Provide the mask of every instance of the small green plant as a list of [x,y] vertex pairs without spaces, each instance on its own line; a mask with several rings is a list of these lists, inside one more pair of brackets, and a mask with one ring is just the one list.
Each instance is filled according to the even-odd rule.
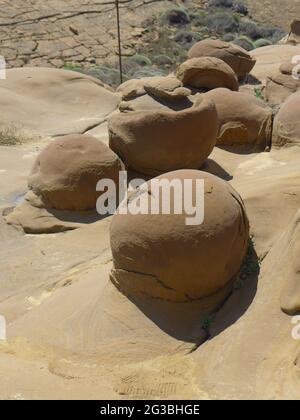
[[207,316],[206,316],[203,321],[202,324],[202,329],[209,333],[211,326],[215,319],[215,314],[211,314]]
[[260,272],[260,268],[261,262],[258,258],[255,251],[253,240],[254,239],[250,238],[249,243],[247,254],[243,263],[243,265],[238,277],[238,278],[235,284],[235,288],[236,290],[240,289],[244,287],[247,281],[247,279],[258,276]]
[[257,87],[257,88],[254,89],[254,93],[257,98],[263,100],[265,100],[264,94],[263,93],[262,88]]

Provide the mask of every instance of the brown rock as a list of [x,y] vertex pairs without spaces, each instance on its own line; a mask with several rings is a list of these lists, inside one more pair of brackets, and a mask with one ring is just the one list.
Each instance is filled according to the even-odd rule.
[[[160,176],[159,180],[178,180],[182,182],[187,179],[193,180],[194,193],[197,180],[204,180],[205,186],[205,223],[192,226],[186,226],[187,213],[166,215],[162,214],[117,215],[113,218],[111,226],[111,244],[114,266],[111,275],[112,282],[126,294],[135,295],[144,295],[153,298],[176,302],[185,302],[209,298],[217,296],[214,303],[219,304],[231,290],[233,280],[239,271],[248,248],[249,225],[242,200],[229,184],[215,176],[201,171],[182,170],[173,172]],[[149,192],[145,191],[135,199],[143,202],[143,195],[152,196]],[[146,201],[143,206],[147,213],[150,206]],[[153,194],[149,181],[148,188]]]
[[80,211],[95,209],[97,199],[101,193],[96,191],[96,186],[99,180],[106,178],[113,179],[118,186],[119,172],[122,168],[121,163],[115,154],[106,146],[96,139],[91,136],[83,135],[70,135],[58,139],[54,141],[41,152],[36,161],[28,180],[29,189],[33,191],[37,196],[41,197],[47,208],[52,208],[61,210]]
[[[286,62],[281,65],[279,71],[274,74],[267,77],[265,93],[265,96],[268,102],[272,105],[279,105],[283,103],[290,95],[300,90],[300,73],[297,69],[296,65],[290,62]],[[296,74],[296,78],[293,74],[294,70]]]
[[218,118],[213,101],[200,98],[193,107],[180,111],[164,110],[134,111],[112,115],[109,120],[110,147],[116,152],[129,167],[144,174],[156,175],[173,170],[185,168],[196,169],[200,167],[214,148],[218,129]]
[[247,51],[240,47],[220,40],[207,39],[199,42],[194,45],[190,50],[188,54],[188,58],[207,57],[214,57],[218,58],[222,60],[230,66],[235,72],[239,79],[243,79],[249,73],[250,73],[254,66],[256,61],[249,55]]
[[285,147],[299,145],[300,139],[300,92],[297,92],[289,96],[280,109],[274,120],[273,135],[272,143],[274,147]]
[[217,144],[226,146],[249,145],[264,149],[271,142],[272,122],[272,111],[264,102],[249,94],[240,92],[233,92],[227,89],[220,88],[207,92],[204,96],[214,101],[216,106],[220,124],[220,132],[217,140]]
[[235,91],[239,91],[239,84],[236,76],[231,67],[224,62],[224,61],[214,57],[202,57],[198,58],[193,58],[188,60],[180,65],[177,71],[177,76],[183,84],[198,89],[204,88],[209,89],[213,89],[223,87]]

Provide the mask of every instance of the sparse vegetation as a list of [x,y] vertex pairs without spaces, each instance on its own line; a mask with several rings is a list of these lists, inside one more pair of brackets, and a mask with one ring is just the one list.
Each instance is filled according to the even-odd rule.
[[0,126],[0,145],[3,146],[13,146],[22,144],[23,140],[22,136],[18,130],[15,126],[10,125],[8,126]]
[[254,93],[257,98],[263,100],[265,100],[262,89],[261,87],[258,87],[254,89]]

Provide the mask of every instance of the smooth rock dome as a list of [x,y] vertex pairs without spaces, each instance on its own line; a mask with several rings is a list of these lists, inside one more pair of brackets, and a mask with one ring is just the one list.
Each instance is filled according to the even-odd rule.
[[[114,268],[111,273],[111,280],[124,294],[141,295],[176,302],[185,302],[203,299],[213,296],[226,288],[230,292],[234,280],[242,265],[248,246],[249,225],[242,199],[234,189],[225,181],[215,176],[205,172],[192,170],[181,170],[162,175],[157,180],[193,180],[193,193],[196,188],[196,180],[204,180],[205,191],[204,198],[204,223],[192,226],[185,225],[187,214],[156,214],[116,214],[113,219],[110,230]],[[145,193],[149,197],[154,193],[148,181],[149,191],[141,192],[133,199],[143,201],[142,197]],[[144,203],[144,208],[149,209],[150,204]]]
[[249,145],[259,149],[264,149],[270,144],[272,135],[272,111],[270,107],[266,105],[263,101],[250,94],[241,92],[234,92],[224,88],[220,88],[209,91],[203,95],[214,101],[217,111],[220,125],[220,129],[217,141],[218,145],[226,146]]
[[300,142],[300,93],[299,91],[288,97],[280,109],[274,120],[273,132],[273,136],[272,141],[274,147],[278,147],[299,146]]
[[300,72],[297,65],[291,62],[284,62],[280,67],[278,71],[271,75],[267,77],[266,81],[265,96],[268,102],[272,105],[280,105],[291,95],[296,92],[300,90]]
[[97,199],[101,193],[96,191],[96,186],[99,180],[103,178],[108,178],[114,180],[118,185],[119,172],[122,168],[122,163],[118,158],[107,146],[91,136],[87,135],[68,135],[57,139],[52,142],[39,154],[34,165],[28,181],[29,189],[31,190],[45,202],[45,207],[48,207],[60,210],[81,211],[95,209]]
[[198,58],[193,58],[186,61],[179,66],[176,74],[178,79],[182,81],[183,84],[198,89],[204,88],[209,89],[221,88],[222,87],[235,91],[239,91],[239,84],[236,76],[231,67],[222,60],[214,57],[202,57]]
[[189,58],[204,57],[214,57],[218,58],[222,60],[226,63],[232,68],[239,79],[243,79],[250,73],[254,66],[257,61],[250,56],[247,51],[240,47],[220,40],[207,39],[197,43],[189,50],[188,55]]
[[211,153],[216,143],[219,125],[217,112],[213,101],[203,98],[199,98],[192,107],[180,111],[164,110],[134,111],[112,115],[109,119],[108,125],[110,138],[110,146],[113,151],[118,154],[128,167],[144,174],[155,176],[165,172],[180,169],[198,169]]

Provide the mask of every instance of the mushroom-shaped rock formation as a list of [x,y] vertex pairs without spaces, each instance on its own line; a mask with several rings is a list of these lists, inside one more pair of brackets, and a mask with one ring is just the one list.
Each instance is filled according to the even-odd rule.
[[254,96],[247,93],[237,92],[233,92],[227,89],[221,88],[207,92],[204,96],[214,101],[216,106],[219,119],[220,127],[219,135],[216,144],[225,146],[250,145],[256,148],[263,149],[270,144],[272,133],[272,110],[262,101]]
[[279,71],[267,77],[265,92],[265,96],[268,102],[272,105],[279,105],[283,103],[290,95],[300,90],[300,72],[297,65],[291,62],[285,62],[280,66]]
[[87,223],[97,221],[100,217],[96,212],[96,204],[98,197],[104,192],[96,191],[97,183],[102,179],[112,179],[118,187],[119,179],[119,172],[123,167],[122,163],[118,158],[107,146],[91,136],[85,135],[67,135],[53,141],[38,155],[28,180],[29,190],[24,201],[11,212],[6,215],[6,223],[21,227],[27,233],[52,233],[75,229]]
[[300,92],[297,92],[290,96],[289,96],[280,109],[274,120],[273,133],[272,143],[274,147],[282,147],[295,146],[300,144]]
[[95,209],[97,199],[100,193],[96,191],[96,186],[99,180],[106,178],[111,179],[118,185],[119,172],[122,168],[121,162],[115,154],[105,145],[93,137],[85,135],[69,135],[55,140],[46,147],[38,156],[28,180],[29,189],[44,200],[48,207],[60,210],[78,211],[82,211]]
[[[130,212],[114,215],[111,226],[111,244],[114,266],[111,275],[112,282],[124,293],[130,295],[141,295],[173,302],[187,302],[209,298],[213,298],[214,305],[220,304],[231,290],[235,277],[240,269],[248,247],[249,225],[242,199],[228,183],[215,176],[202,171],[190,170],[181,170],[165,174],[143,185],[131,202],[131,206],[138,202],[142,209],[141,214],[134,215]],[[166,194],[154,187],[153,182],[178,183],[170,197],[171,208],[173,203],[177,203],[185,197],[187,179],[191,182],[192,199],[198,203],[196,207],[204,204],[204,220],[202,224],[186,225],[187,212],[183,211],[180,215],[171,210],[170,214],[151,214],[152,199],[166,199]],[[204,195],[199,199],[198,181],[204,181]]]
[[232,68],[239,79],[243,79],[250,73],[254,66],[256,62],[249,54],[247,51],[240,47],[220,40],[207,39],[199,42],[194,45],[189,51],[188,56],[189,58],[206,57],[214,57],[218,58],[222,60],[226,63]]
[[191,169],[198,169],[209,156],[215,145],[218,132],[218,116],[213,101],[203,98],[199,98],[192,107],[181,111],[164,110],[134,111],[126,113],[115,114],[110,117],[108,126],[110,139],[110,146],[113,151],[118,154],[128,167],[143,174],[156,175],[173,170],[186,168]]
[[201,57],[199,58],[193,58],[188,60],[180,65],[177,70],[177,78],[181,80],[184,85],[187,85],[197,89],[212,89],[224,87],[234,91],[239,91],[239,84],[236,76],[231,67],[222,60],[214,57]]

